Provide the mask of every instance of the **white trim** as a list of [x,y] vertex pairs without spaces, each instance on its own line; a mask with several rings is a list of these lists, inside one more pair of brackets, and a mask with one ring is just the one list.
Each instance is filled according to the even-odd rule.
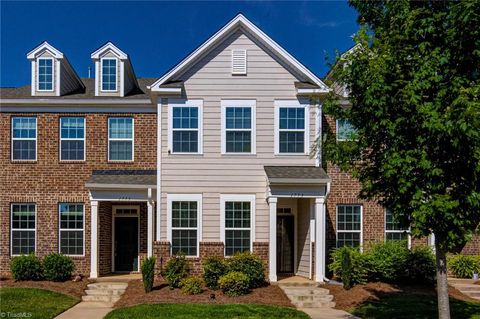
[[54,57],[58,59],[62,59],[64,56],[62,52],[61,52],[51,45],[46,41],[45,41],[33,49],[28,53],[27,54],[27,59],[31,60],[35,59],[37,54],[45,50],[51,52]]
[[323,147],[322,142],[323,142],[322,127],[322,104],[320,100],[316,105],[315,108],[315,122],[316,130],[315,139],[316,147],[315,166],[319,168],[322,164],[322,151]]
[[[135,138],[135,132],[134,117],[132,116],[123,117],[121,116],[113,116],[107,118],[107,150],[108,148],[107,157],[107,161],[110,162],[134,162],[134,156],[135,152],[134,150],[135,142],[134,144]],[[110,133],[110,119],[117,119],[119,118],[127,118],[132,120],[132,137],[130,138],[110,138],[109,131]],[[132,143],[132,159],[130,160],[111,160],[110,157],[110,143],[111,139],[113,141],[131,141]]]
[[95,61],[95,96],[99,96],[100,78],[100,63],[97,59],[97,61]]
[[91,238],[90,242],[91,246],[90,253],[90,278],[94,279],[98,277],[98,259],[99,255],[98,238],[98,224],[99,219],[98,212],[98,201],[92,199],[91,192],[89,195],[90,199],[91,213],[91,223],[90,234]]
[[269,269],[269,282],[277,282],[277,207],[278,199],[275,197],[268,197],[269,213],[269,261],[268,265]]
[[156,192],[156,233],[155,237],[156,241],[161,241],[161,207],[162,201],[161,178],[162,168],[161,164],[162,156],[162,106],[161,102],[162,102],[161,98],[157,98],[157,110],[156,108],[157,116],[157,147],[156,151],[157,167]]
[[250,215],[250,228],[228,228],[232,230],[250,230],[250,251],[253,252],[253,243],[255,240],[255,230],[256,232],[255,223],[255,218],[256,194],[220,194],[220,239],[224,246],[224,257],[226,254],[226,246],[225,233],[226,229],[225,224],[225,202],[250,202],[250,206],[251,210]]
[[182,88],[176,88],[162,87],[157,89],[157,92],[162,93],[169,94],[167,93],[174,94],[181,94],[182,90]]
[[[100,60],[100,80],[99,78],[100,84],[100,91],[103,92],[107,93],[118,92],[118,78],[119,74],[118,73],[119,59],[118,59],[114,57],[102,57]],[[116,62],[115,65],[115,89],[111,90],[103,89],[103,62],[106,60],[113,60]]]
[[[274,111],[274,155],[295,156],[300,156],[308,155],[310,150],[310,110],[310,104],[305,101],[293,100],[275,100],[274,103],[275,110]],[[286,153],[280,152],[280,148],[279,144],[280,140],[280,131],[279,124],[280,116],[279,112],[280,108],[305,108],[304,115],[305,116],[304,129],[302,130],[282,129],[282,131],[304,132],[304,153]]]
[[[137,270],[132,270],[139,273],[140,269],[140,221],[141,223],[140,216],[140,205],[124,205],[126,206],[118,205],[113,205],[112,208],[112,261],[111,259],[112,272],[116,272],[115,267],[115,234],[116,236],[115,229],[115,217],[137,218],[137,225],[138,229],[137,234],[138,239],[137,240],[137,251],[138,255],[137,260]],[[132,209],[136,210],[136,214],[118,214],[115,212],[119,209]],[[124,271],[119,271],[122,272]]]
[[[54,92],[55,88],[55,70],[56,72],[55,59],[52,57],[38,57],[36,63],[36,90],[39,92]],[[52,88],[50,89],[40,89],[39,86],[40,83],[39,78],[40,74],[39,71],[40,65],[39,61],[41,60],[50,60],[52,63],[52,75],[51,73],[52,79],[52,84],[51,82]]]
[[[36,84],[35,86],[36,78],[36,61],[34,60],[32,60],[31,65],[31,95],[34,96],[36,95]],[[0,100],[0,104],[4,105],[3,104],[1,98]]]
[[56,77],[51,80],[55,79],[54,82],[56,89],[56,96],[60,96],[61,94],[61,61],[59,60],[57,60],[55,64],[56,64],[56,70],[55,68]]
[[319,197],[315,199],[315,235],[316,239],[315,246],[315,281],[319,283],[325,281],[325,261],[326,253],[325,249],[326,233],[326,207],[325,203],[326,199],[325,197]]
[[[10,255],[11,257],[20,256],[19,254],[14,254],[12,253],[13,249],[12,250],[13,244],[13,234],[12,236],[13,230],[13,205],[29,205],[33,204],[35,208],[34,217],[35,215],[35,227],[33,230],[35,234],[35,244],[34,253],[36,256],[37,252],[37,227],[38,223],[37,212],[37,204],[32,202],[15,202],[10,204]],[[32,229],[28,228],[15,228],[16,231],[32,231]]]
[[[221,155],[252,155],[256,154],[256,100],[221,100]],[[227,152],[226,149],[226,108],[229,107],[240,107],[251,108],[251,129],[227,129],[233,131],[247,131],[251,132],[251,152]]]
[[[336,203],[336,223],[335,227],[336,241],[336,247],[338,247],[338,233],[359,233],[360,235],[360,240],[359,247],[362,252],[363,248],[363,206],[364,205],[360,204]],[[338,225],[338,207],[341,206],[360,206],[360,230],[340,230],[339,232]]]
[[[124,61],[122,60],[120,60],[120,76],[119,74],[120,81],[116,80],[117,84],[119,81],[120,89],[120,97],[124,97],[124,86],[125,72]],[[118,75],[117,78],[118,80]]]
[[[84,162],[86,159],[86,117],[84,116],[60,116],[59,119],[59,161],[62,162]],[[83,126],[84,134],[83,138],[62,138],[62,132],[61,127],[62,129],[61,123],[63,118],[79,118],[83,119]],[[70,159],[64,160],[62,158],[62,141],[83,141],[84,148],[83,159],[71,160]]]
[[110,51],[114,53],[120,59],[128,59],[128,55],[121,50],[111,42],[110,41],[105,44],[92,53],[91,54],[91,59],[99,59],[102,54],[107,51]]
[[[168,154],[171,155],[183,154],[188,155],[199,154],[203,154],[203,100],[197,99],[193,100],[177,99],[168,99]],[[177,130],[198,131],[197,138],[198,147],[197,152],[173,152],[173,107],[198,107],[198,124],[197,129],[174,129]]]
[[[85,243],[86,245],[85,236],[85,204],[80,202],[81,203],[71,202],[59,202],[58,205],[58,253],[62,254],[61,253],[61,231],[82,231],[83,238],[82,249],[82,254],[64,254],[67,256],[81,257],[85,257]],[[83,220],[82,224],[83,228],[82,229],[62,228],[61,225],[61,216],[60,205],[62,205],[63,204],[83,205],[82,206],[82,210]]]
[[[167,194],[167,239],[170,243],[170,254],[172,251],[172,229],[173,231],[172,222],[172,201],[182,201],[197,202],[197,228],[196,226],[197,234],[197,254],[194,256],[187,255],[187,257],[199,257],[200,253],[200,243],[203,237],[203,226],[202,220],[203,216],[202,209],[203,211],[202,202],[202,194]],[[193,227],[187,229],[193,230]]]
[[[11,154],[11,161],[16,161],[14,162],[21,161],[29,162],[33,161],[37,161],[38,157],[38,140],[37,142],[38,134],[38,118],[35,116],[12,116],[11,119],[11,149],[10,148]],[[35,120],[35,138],[14,138],[13,133],[13,120],[16,118],[34,118]],[[13,145],[14,140],[34,140],[35,142],[35,159],[15,159],[13,158],[14,150]]]
[[[128,99],[116,97],[106,98],[90,98],[86,99],[56,98],[45,98],[41,98],[35,99],[26,98],[28,99],[0,99],[0,103],[2,106],[1,112],[6,112],[4,109],[5,105],[16,105],[20,106],[37,105],[45,105],[49,106],[56,105],[64,106],[65,104],[82,106],[85,105],[102,105],[111,104],[115,106],[122,105],[140,105],[149,106],[149,108],[152,108],[151,99]],[[63,110],[57,110],[56,112],[62,111],[60,112],[68,111],[68,109]],[[133,110],[130,112],[134,112]]]

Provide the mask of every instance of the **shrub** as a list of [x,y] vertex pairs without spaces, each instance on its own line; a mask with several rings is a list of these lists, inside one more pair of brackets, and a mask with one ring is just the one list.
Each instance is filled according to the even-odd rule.
[[249,291],[249,285],[250,281],[247,275],[241,272],[236,271],[232,271],[225,275],[220,277],[218,282],[220,287],[224,293],[228,296],[238,296],[247,294]]
[[365,253],[365,266],[367,270],[368,281],[374,281],[395,282],[403,275],[406,263],[409,256],[409,250],[406,241],[388,241],[386,242],[382,242],[374,243]]
[[265,270],[264,265],[261,259],[257,256],[249,252],[245,252],[241,253],[237,253],[231,258],[228,261],[229,270],[233,272],[241,272],[247,276],[250,288],[255,288],[259,287],[264,284],[265,280]]
[[39,280],[43,279],[43,267],[40,259],[33,254],[28,255],[24,255],[13,258],[11,262],[11,272],[15,280],[23,281],[21,280]]
[[474,273],[480,273],[480,256],[470,256],[457,254],[449,257],[447,263],[449,269],[455,277],[460,278],[472,278]]
[[430,284],[434,282],[436,277],[436,267],[435,256],[431,248],[427,246],[419,246],[412,249],[409,254],[408,259],[404,268],[404,276],[403,280],[413,283],[421,283]]
[[56,253],[52,253],[44,257],[43,262],[44,274],[46,279],[52,281],[65,281],[71,279],[75,266],[72,259],[68,256]]
[[148,293],[152,291],[153,287],[154,280],[155,258],[154,256],[146,258],[145,258],[142,263],[141,268],[143,283],[145,292]]
[[367,273],[364,264],[364,257],[360,252],[358,248],[346,247],[342,247],[334,250],[332,254],[332,262],[329,266],[329,269],[334,272],[335,276],[339,278],[343,282],[346,289],[350,288],[357,284],[361,284],[366,283]]
[[181,280],[188,276],[189,270],[189,266],[184,254],[179,254],[174,256],[168,261],[162,274],[171,289],[175,288],[179,288],[181,285]]
[[223,257],[218,257],[214,256],[212,257],[208,257],[203,263],[203,270],[204,272],[203,277],[206,284],[208,288],[213,289],[218,289],[218,279],[222,276],[226,274],[228,270],[228,267]]
[[203,281],[201,277],[196,276],[192,276],[186,278],[181,281],[181,289],[184,294],[193,295],[199,294],[203,292]]

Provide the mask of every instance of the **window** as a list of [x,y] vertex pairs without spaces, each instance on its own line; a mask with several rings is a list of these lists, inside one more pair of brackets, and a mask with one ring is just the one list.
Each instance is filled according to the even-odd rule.
[[36,160],[36,150],[37,128],[37,119],[34,117],[12,117],[12,160]]
[[253,228],[255,201],[255,195],[221,195],[221,234],[225,247],[225,255],[229,256],[233,255],[237,252],[251,251],[254,234]]
[[108,58],[104,58],[100,61],[102,61],[102,91],[116,91],[117,89],[117,60],[115,59]]
[[236,101],[230,100],[222,100],[222,154],[233,153],[240,153],[255,154],[255,100],[240,100]]
[[59,252],[66,255],[84,255],[84,204],[77,204],[61,203],[59,206]]
[[38,77],[37,81],[38,85],[38,91],[53,91],[53,59],[51,58],[39,58],[37,62],[38,64]]
[[305,105],[301,105],[295,101],[276,101],[275,124],[276,128],[275,137],[275,154],[306,154],[308,150],[308,129],[308,109]]
[[349,246],[356,247],[361,245],[362,241],[362,206],[358,205],[337,205],[337,247]]
[[85,160],[85,118],[81,117],[60,117],[60,160],[77,160],[81,161]]
[[186,101],[179,101],[169,105],[169,152],[174,153],[195,153],[200,154],[202,151],[202,130],[201,126],[202,108],[202,101],[196,100],[190,100]]
[[342,141],[351,140],[355,134],[356,130],[352,124],[348,120],[344,119],[337,119],[336,122],[336,135],[337,141]]
[[400,227],[399,223],[395,220],[393,215],[390,209],[385,209],[385,237],[387,241],[390,240],[406,240],[407,238],[407,232],[401,228]]
[[246,75],[247,73],[247,51],[245,50],[232,50],[232,74],[237,75]]
[[28,203],[24,204],[11,204],[11,255],[17,255],[35,253],[36,244],[35,240],[36,234],[36,205],[32,203]]
[[108,145],[109,161],[133,161],[133,145],[134,137],[133,118],[128,118],[108,118],[108,136],[109,140]]
[[168,233],[171,244],[171,251],[172,255],[182,252],[189,256],[199,256],[199,242],[201,239],[201,195],[197,194],[187,195],[174,195],[170,194],[167,195],[168,203],[168,220],[171,221],[170,229]]

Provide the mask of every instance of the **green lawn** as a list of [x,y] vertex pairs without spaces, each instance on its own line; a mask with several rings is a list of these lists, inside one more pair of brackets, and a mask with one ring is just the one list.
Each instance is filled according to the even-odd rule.
[[[11,314],[28,313],[24,318],[38,319],[49,319],[54,317],[79,302],[79,300],[73,297],[50,291],[42,289],[30,288],[0,288],[0,312],[5,313],[10,312]],[[12,314],[9,316],[13,318]]]
[[[378,319],[382,318],[397,319],[424,319],[437,318],[437,301],[436,296],[417,295],[413,294],[407,295],[399,294],[383,297],[378,301],[374,301],[366,303],[355,309],[351,313],[364,319]],[[460,301],[454,299],[450,299],[451,317],[457,319],[480,319],[480,303]]]
[[289,308],[263,305],[243,304],[157,304],[145,305],[147,304],[117,309],[108,314],[104,319],[124,319],[139,318],[146,319],[155,318],[159,319],[163,318],[174,319],[208,319],[212,318],[219,319],[239,318],[258,319],[280,319],[284,318],[299,319],[310,319],[305,313]]

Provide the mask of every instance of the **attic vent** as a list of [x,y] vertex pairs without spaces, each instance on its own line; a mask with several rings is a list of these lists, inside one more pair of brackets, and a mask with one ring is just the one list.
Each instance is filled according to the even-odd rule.
[[245,50],[232,50],[232,74],[240,75],[244,75],[247,74],[247,51]]

